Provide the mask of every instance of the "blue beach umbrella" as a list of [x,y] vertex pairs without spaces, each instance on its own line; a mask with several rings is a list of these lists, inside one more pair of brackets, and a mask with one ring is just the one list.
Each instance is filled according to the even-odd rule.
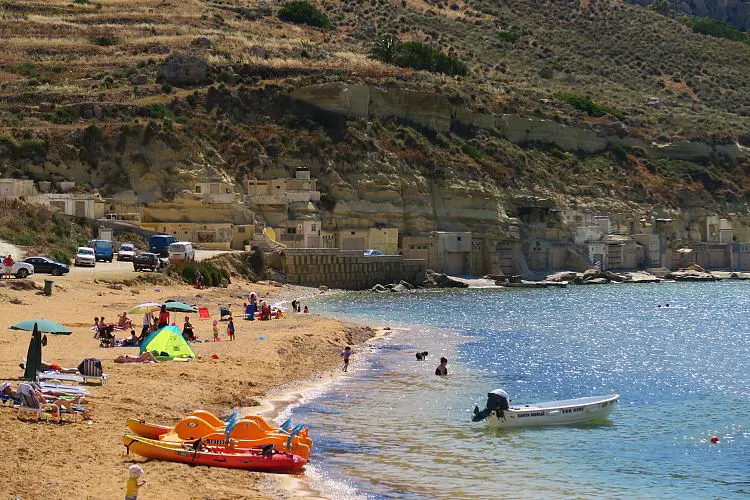
[[164,304],[167,310],[172,312],[191,313],[197,313],[197,309],[193,306],[181,302],[175,301],[168,301]]
[[34,319],[32,320],[27,320],[19,322],[10,326],[10,329],[18,330],[33,331],[37,327],[40,332],[45,333],[69,335],[73,332],[70,329],[56,322],[44,319]]

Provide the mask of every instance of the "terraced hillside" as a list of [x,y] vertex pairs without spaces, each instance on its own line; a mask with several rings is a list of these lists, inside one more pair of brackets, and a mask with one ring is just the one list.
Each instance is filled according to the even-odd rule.
[[[328,29],[285,22],[277,16],[283,4],[248,1],[73,0],[68,1],[0,1],[0,146],[0,174],[26,177],[42,180],[72,179],[111,195],[131,188],[143,202],[168,197],[208,174],[237,180],[285,175],[295,166],[306,164],[321,181],[325,207],[333,215],[342,210],[370,210],[372,219],[396,223],[407,232],[450,226],[482,229],[504,219],[503,210],[522,198],[545,197],[563,204],[602,206],[621,211],[640,206],[709,205],[725,211],[747,202],[750,169],[745,148],[750,144],[750,44],[697,34],[680,19],[616,0],[505,1],[489,0],[327,0],[316,4],[331,22]],[[594,135],[628,139],[594,152],[538,140],[519,140],[506,131],[472,126],[436,129],[400,115],[357,118],[290,97],[290,92],[323,83],[367,84],[373,88],[440,97],[462,113],[541,119],[563,125],[563,135],[581,130]],[[373,51],[389,33],[402,42],[420,41],[467,65],[463,77],[414,69]],[[656,158],[633,143],[692,141],[715,151],[701,156]],[[438,217],[441,205],[463,204],[452,223],[450,210]],[[735,148],[727,156],[714,146]]]

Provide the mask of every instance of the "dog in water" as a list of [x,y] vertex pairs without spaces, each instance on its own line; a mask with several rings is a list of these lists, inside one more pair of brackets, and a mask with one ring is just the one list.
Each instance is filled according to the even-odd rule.
[[428,353],[427,351],[423,351],[425,352],[420,352],[416,353],[416,359],[419,361],[423,361],[427,359]]

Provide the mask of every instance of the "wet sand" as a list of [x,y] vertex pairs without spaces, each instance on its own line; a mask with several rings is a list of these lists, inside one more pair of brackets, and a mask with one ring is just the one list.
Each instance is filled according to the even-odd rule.
[[[5,459],[5,478],[0,483],[0,498],[108,498],[123,497],[128,465],[142,462],[148,483],[139,492],[139,498],[264,498],[282,493],[274,491],[278,484],[294,487],[294,483],[270,481],[265,474],[153,461],[126,454],[121,439],[127,430],[126,419],[133,416],[157,423],[172,423],[199,407],[223,415],[235,407],[264,410],[260,404],[269,390],[303,380],[306,385],[332,375],[323,373],[339,364],[341,347],[360,343],[375,334],[372,329],[312,315],[288,315],[282,319],[263,322],[236,319],[236,341],[230,342],[222,331],[222,342],[193,344],[198,358],[190,362],[166,362],[153,365],[116,364],[111,360],[122,354],[138,355],[137,348],[100,348],[90,329],[94,316],[104,315],[113,323],[119,313],[139,303],[177,298],[208,306],[212,319],[197,320],[197,315],[190,315],[198,338],[211,338],[211,325],[220,304],[232,303],[236,315],[242,308],[242,292],[256,291],[265,299],[274,302],[317,293],[300,287],[274,287],[235,281],[228,289],[197,290],[187,285],[172,283],[110,283],[78,277],[57,277],[53,297],[44,297],[37,289],[16,290],[0,284],[0,329],[0,381],[17,381],[23,374],[18,364],[26,354],[30,333],[6,329],[12,322],[40,317],[61,322],[74,330],[71,336],[48,335],[49,343],[43,350],[43,360],[74,368],[85,357],[101,358],[110,381],[104,387],[92,387],[87,405],[94,419],[59,424],[18,420],[14,409],[0,407],[0,424],[4,430],[0,445],[0,453]],[[40,289],[45,276],[34,276]],[[184,314],[176,314],[177,324],[181,326]],[[141,316],[131,318],[138,327]]]

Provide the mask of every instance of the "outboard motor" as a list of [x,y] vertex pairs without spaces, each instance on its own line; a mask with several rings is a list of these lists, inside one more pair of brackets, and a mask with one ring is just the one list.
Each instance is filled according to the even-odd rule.
[[479,411],[478,406],[475,406],[474,413],[472,421],[477,422],[486,419],[494,410],[498,418],[503,418],[504,410],[509,409],[509,401],[510,403],[509,395],[502,389],[497,389],[487,394],[488,398],[485,409]]

